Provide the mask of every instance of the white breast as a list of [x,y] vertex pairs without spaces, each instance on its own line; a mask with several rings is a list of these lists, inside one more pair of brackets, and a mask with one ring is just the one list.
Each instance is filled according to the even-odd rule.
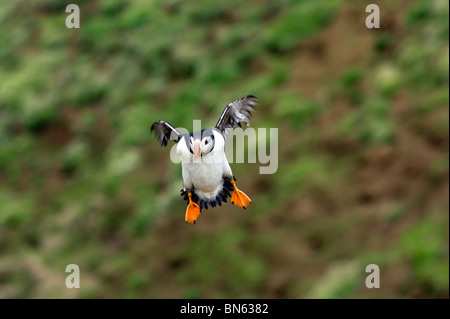
[[215,141],[214,149],[211,152],[197,160],[193,160],[193,156],[187,147],[184,139],[180,140],[177,146],[177,153],[181,160],[182,164],[182,169],[183,181],[185,190],[188,190],[194,187],[196,193],[200,198],[215,199],[218,193],[222,190],[223,185],[224,167],[225,169],[225,176],[229,175],[228,171],[229,167],[224,154],[224,140],[221,134],[214,131]]

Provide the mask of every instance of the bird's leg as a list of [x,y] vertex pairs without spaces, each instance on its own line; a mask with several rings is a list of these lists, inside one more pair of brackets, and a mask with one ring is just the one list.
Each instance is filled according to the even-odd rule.
[[188,192],[189,203],[187,208],[186,211],[185,219],[186,223],[194,223],[197,221],[196,220],[200,214],[201,213],[199,205],[192,201],[191,196],[192,198],[192,193],[190,192]]
[[252,203],[251,199],[244,193],[238,189],[233,179],[231,179],[231,183],[232,183],[234,189],[231,197],[231,201],[233,204],[244,208],[244,209]]

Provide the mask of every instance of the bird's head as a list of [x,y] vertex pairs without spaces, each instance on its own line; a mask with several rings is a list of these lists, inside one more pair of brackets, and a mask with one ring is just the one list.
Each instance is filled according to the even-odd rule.
[[190,137],[190,145],[189,145],[191,153],[193,153],[194,159],[204,156],[208,154],[213,150],[214,146],[214,135],[212,130],[204,130],[199,134],[194,134],[198,132],[193,133]]

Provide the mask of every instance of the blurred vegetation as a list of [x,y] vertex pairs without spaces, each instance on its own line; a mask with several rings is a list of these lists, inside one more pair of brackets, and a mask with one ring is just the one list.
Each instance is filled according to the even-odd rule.
[[[377,1],[381,12],[381,29],[366,29],[365,24],[367,1],[261,0],[244,2],[235,0],[163,1],[80,0],[81,29],[67,29],[65,8],[70,2],[52,0],[2,1],[0,7],[0,298],[428,298],[449,298],[449,154],[449,4],[446,0]],[[231,164],[239,185],[254,201],[246,213],[230,204],[203,213],[195,226],[184,224],[185,204],[178,193],[182,186],[180,166],[170,163],[169,149],[162,149],[148,130],[152,122],[163,118],[177,127],[191,128],[192,119],[202,119],[204,127],[215,124],[226,103],[251,93],[261,100],[251,126],[258,128],[279,127],[279,169],[274,175],[258,175],[259,164]],[[373,262],[381,267],[381,289],[366,289],[364,267]],[[74,262],[81,268],[81,289],[65,288],[65,266]]]

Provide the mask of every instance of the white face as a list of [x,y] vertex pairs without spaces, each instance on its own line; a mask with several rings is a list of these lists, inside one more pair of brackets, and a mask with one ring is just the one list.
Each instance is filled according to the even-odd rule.
[[214,143],[214,139],[209,135],[203,137],[203,139],[199,142],[198,140],[194,140],[194,139],[191,135],[190,140],[190,148],[192,152],[194,155],[203,156],[208,154],[213,149]]
[[205,155],[209,153],[212,149],[214,145],[214,142],[211,136],[206,136],[202,139],[201,143],[201,147],[202,155]]

